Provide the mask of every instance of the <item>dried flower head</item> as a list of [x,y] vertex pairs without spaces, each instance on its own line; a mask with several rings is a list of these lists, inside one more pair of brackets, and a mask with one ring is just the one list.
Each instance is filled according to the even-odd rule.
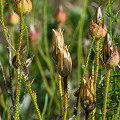
[[95,104],[96,104],[95,100],[95,96],[93,84],[93,80],[91,80],[91,77],[87,82],[87,84],[84,78],[82,84],[82,85],[80,93],[80,99],[81,105],[84,110],[89,113],[90,112],[95,108]]
[[106,66],[106,68],[110,69],[109,68],[111,69],[112,68],[117,66],[119,62],[119,55],[116,45],[115,47],[109,34],[110,33],[108,33],[105,38],[103,45],[102,52],[103,56],[103,60]]
[[[32,9],[32,4],[31,0],[23,0],[23,15],[25,15],[29,13]],[[22,0],[14,0],[14,4],[13,2],[14,6],[12,7],[14,7],[14,11],[20,15],[21,15],[22,5]]]
[[58,62],[58,51],[59,47],[61,49],[63,49],[64,45],[63,31],[59,28],[60,29],[56,30],[52,29],[52,35],[53,33],[52,42],[52,55],[54,59],[54,60]]
[[[89,28],[89,32],[92,37],[94,37],[97,30],[99,24],[102,18],[102,14],[101,9],[99,6],[94,17],[94,19],[93,19],[91,24]],[[105,36],[107,32],[107,28],[105,22],[104,24],[104,20],[103,19],[102,23],[99,28],[96,36],[96,39],[99,39]]]
[[59,74],[63,77],[68,77],[70,75],[72,67],[72,62],[70,54],[68,51],[68,50],[67,46],[64,46],[63,49],[59,48],[58,59],[58,70]]
[[12,12],[9,13],[7,17],[7,21],[9,25],[15,25],[19,23],[19,18],[18,14],[17,14],[12,11]]

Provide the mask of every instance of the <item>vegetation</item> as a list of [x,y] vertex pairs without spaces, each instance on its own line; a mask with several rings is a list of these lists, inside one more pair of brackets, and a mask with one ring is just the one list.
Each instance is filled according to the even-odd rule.
[[119,1],[111,0],[99,0],[101,1],[93,0],[74,0],[64,1],[60,0],[56,1],[52,0],[4,0],[0,0],[0,120],[49,120],[75,120],[79,119],[92,120],[103,120],[107,119],[112,120],[118,120],[120,117],[120,81],[119,83],[120,76],[119,55],[120,51],[119,46],[120,42],[119,27],[120,18],[119,13]]

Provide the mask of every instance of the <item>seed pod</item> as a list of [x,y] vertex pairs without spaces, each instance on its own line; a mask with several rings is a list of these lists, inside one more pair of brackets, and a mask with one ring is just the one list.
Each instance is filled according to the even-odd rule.
[[[23,0],[23,15],[25,15],[29,13],[32,9],[32,4],[31,0]],[[14,0],[13,7],[14,7],[14,11],[19,15],[21,15],[22,5],[22,0]]]
[[116,45],[115,47],[109,34],[110,33],[108,33],[105,38],[103,45],[102,52],[103,56],[103,60],[105,64],[107,69],[110,69],[117,66],[119,62],[119,55]]
[[64,42],[63,33],[60,28],[57,30],[52,29],[52,35],[53,33],[52,42],[52,55],[55,61],[58,62],[58,48],[63,49],[64,45]]
[[19,18],[18,14],[14,13],[15,12],[10,12],[7,17],[7,21],[9,25],[14,25],[18,24],[19,20]]
[[[99,24],[102,18],[102,14],[101,9],[99,6],[94,17],[94,19],[93,19],[91,24],[89,28],[89,32],[92,37],[94,37],[97,30]],[[99,28],[96,36],[96,39],[99,39],[105,36],[107,32],[107,28],[105,22],[104,24],[104,20],[103,19],[102,23]]]
[[87,84],[84,78],[82,84],[82,85],[80,93],[80,99],[81,105],[84,110],[89,113],[90,112],[93,110],[94,110],[96,102],[95,101],[95,96],[93,84],[93,80],[91,80],[91,77],[87,82]]
[[59,74],[63,77],[68,77],[70,75],[72,67],[72,62],[70,54],[68,51],[68,49],[66,45],[63,49],[59,48],[58,59],[58,70]]

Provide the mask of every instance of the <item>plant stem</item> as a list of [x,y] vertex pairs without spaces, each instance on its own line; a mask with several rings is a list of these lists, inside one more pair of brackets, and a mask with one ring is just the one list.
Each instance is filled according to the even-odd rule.
[[41,64],[39,59],[37,53],[36,49],[35,44],[36,43],[32,42],[32,46],[34,53],[37,64],[41,75],[43,79],[43,81],[45,85],[46,89],[51,97],[53,94],[50,89],[46,78]]
[[19,66],[21,63],[19,53],[21,46],[23,34],[23,22],[21,18],[20,21],[20,32],[19,41],[16,53],[17,58]]
[[106,106],[107,102],[108,90],[109,86],[109,82],[111,69],[107,69],[106,77],[105,88],[104,98],[103,107],[103,120],[105,120],[106,114],[106,108],[107,104]]
[[20,93],[21,85],[21,78],[19,73],[17,76],[17,85],[16,96],[16,100],[15,113],[15,120],[19,120],[19,112],[18,114],[19,104]]
[[0,4],[1,12],[1,18],[0,22],[1,22],[4,33],[6,40],[9,45],[14,52],[15,54],[16,52],[16,51],[14,47],[13,47],[9,41],[7,33],[7,30],[4,23],[3,16],[3,9],[2,0],[0,0]]
[[68,88],[67,83],[68,85],[67,81],[67,77],[63,77],[64,87],[64,111],[63,120],[66,120],[67,116],[67,104],[68,94],[67,91],[68,90],[67,86]]
[[[87,4],[88,4],[88,0],[85,0],[85,2],[84,2],[83,14],[81,18],[81,24],[79,29],[79,35],[78,35],[78,46],[77,46],[77,60],[78,60],[78,80],[80,82],[80,78],[81,78],[81,61],[83,62],[83,55],[82,55],[82,33],[83,33],[83,27],[84,27],[85,15],[86,14]],[[82,59],[82,60],[81,60]]]
[[112,39],[112,24],[111,13],[112,13],[111,10],[111,5],[110,3],[108,11],[109,15],[109,23],[110,21],[109,33]]
[[45,48],[47,57],[49,57],[49,51],[48,47],[47,34],[47,0],[43,1],[45,2],[44,5],[44,34]]
[[39,109],[37,103],[37,98],[35,98],[32,92],[31,85],[31,84],[28,80],[24,79],[26,85],[29,93],[34,104],[35,108],[36,109],[39,120],[42,120]]
[[[95,55],[96,67],[95,74],[94,85],[95,97],[96,95],[96,86],[98,77],[99,67],[99,40],[96,40],[96,48]],[[95,117],[96,107],[93,111],[92,116],[92,120],[95,120]],[[95,98],[96,100],[96,97]]]
[[62,91],[61,80],[61,76],[58,72],[58,82],[59,94],[60,106],[60,113],[61,119],[63,116],[63,112],[64,114],[63,107],[63,98]]

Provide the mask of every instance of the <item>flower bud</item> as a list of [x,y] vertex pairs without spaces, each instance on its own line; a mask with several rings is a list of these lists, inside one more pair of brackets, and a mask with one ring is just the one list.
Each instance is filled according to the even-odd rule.
[[[25,15],[29,13],[32,9],[32,4],[31,0],[23,0],[23,15]],[[22,0],[15,0],[14,3],[14,11],[20,15],[21,15],[22,5]]]
[[60,28],[57,30],[52,29],[52,35],[53,33],[52,42],[52,55],[54,59],[54,60],[58,62],[58,48],[63,49],[64,45],[64,42],[63,33]]
[[59,27],[62,28],[63,27],[66,20],[66,14],[63,10],[63,8],[60,4],[59,9],[55,15],[55,20],[56,24],[58,27],[59,29]]
[[[97,10],[93,20],[92,21],[92,22],[89,28],[89,32],[92,37],[94,37],[97,30],[99,24],[102,18],[101,8],[99,7]],[[98,30],[96,37],[96,39],[99,39],[105,36],[107,32],[107,28],[105,22],[104,24],[104,19]]]
[[63,49],[59,48],[58,59],[58,70],[59,74],[63,77],[68,77],[70,75],[72,67],[72,62],[70,54],[68,51],[68,49],[66,45]]
[[9,25],[14,25],[18,24],[19,20],[19,18],[18,14],[14,13],[15,12],[10,12],[7,17],[7,21]]
[[89,113],[90,112],[93,110],[94,110],[96,102],[95,104],[95,96],[93,84],[93,80],[91,80],[91,77],[87,82],[87,84],[84,78],[82,84],[82,85],[80,93],[80,99],[81,105],[84,110]]
[[115,47],[109,34],[109,33],[106,35],[106,37],[103,44],[102,52],[103,56],[103,60],[105,64],[107,69],[112,69],[112,68],[117,66],[119,62],[119,55],[116,45]]
[[28,33],[29,38],[31,41],[35,41],[39,39],[40,34],[39,30],[36,29],[36,31],[33,25],[31,23],[30,28],[30,29]]

